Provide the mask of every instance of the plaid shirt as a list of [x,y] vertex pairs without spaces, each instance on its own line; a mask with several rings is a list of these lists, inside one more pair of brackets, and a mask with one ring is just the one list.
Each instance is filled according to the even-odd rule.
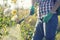
[[50,10],[51,12],[51,10],[53,6],[54,5],[52,0],[48,0],[42,1],[40,0],[39,3],[39,17],[43,16],[41,15],[46,15]]

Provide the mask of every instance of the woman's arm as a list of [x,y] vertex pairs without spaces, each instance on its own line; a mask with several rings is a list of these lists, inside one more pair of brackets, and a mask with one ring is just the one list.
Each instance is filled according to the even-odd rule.
[[51,11],[54,12],[56,12],[57,9],[60,5],[60,0],[56,0],[55,4],[52,9]]
[[35,6],[39,6],[36,4],[38,0],[32,0],[32,5],[30,11],[30,15],[34,15],[35,11]]

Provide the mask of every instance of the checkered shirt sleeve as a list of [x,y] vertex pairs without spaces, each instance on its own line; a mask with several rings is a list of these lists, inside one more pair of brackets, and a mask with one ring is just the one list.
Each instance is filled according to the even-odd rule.
[[46,2],[40,2],[39,7],[39,16],[46,15],[50,10],[51,12],[51,10],[53,6],[53,2],[49,1],[51,2],[47,1],[44,1]]

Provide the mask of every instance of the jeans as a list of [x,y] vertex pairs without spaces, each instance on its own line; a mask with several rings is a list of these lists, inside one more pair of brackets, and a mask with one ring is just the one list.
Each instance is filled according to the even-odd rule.
[[[46,37],[45,35],[46,40],[55,40],[55,37],[58,24],[58,18],[56,14],[54,14],[51,19],[50,19],[48,23],[46,23],[46,30],[45,28],[46,32]],[[41,19],[37,20],[38,22],[36,26],[36,28],[33,38],[33,40],[42,40],[44,36],[43,23],[42,21],[42,23],[38,21]]]

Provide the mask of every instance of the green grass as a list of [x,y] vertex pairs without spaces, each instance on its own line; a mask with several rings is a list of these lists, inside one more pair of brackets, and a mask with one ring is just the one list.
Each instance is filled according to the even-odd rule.
[[56,35],[56,40],[60,40],[60,16],[58,16],[58,27],[57,31],[58,33]]
[[58,34],[57,32],[56,39],[56,40],[60,40],[60,31]]

